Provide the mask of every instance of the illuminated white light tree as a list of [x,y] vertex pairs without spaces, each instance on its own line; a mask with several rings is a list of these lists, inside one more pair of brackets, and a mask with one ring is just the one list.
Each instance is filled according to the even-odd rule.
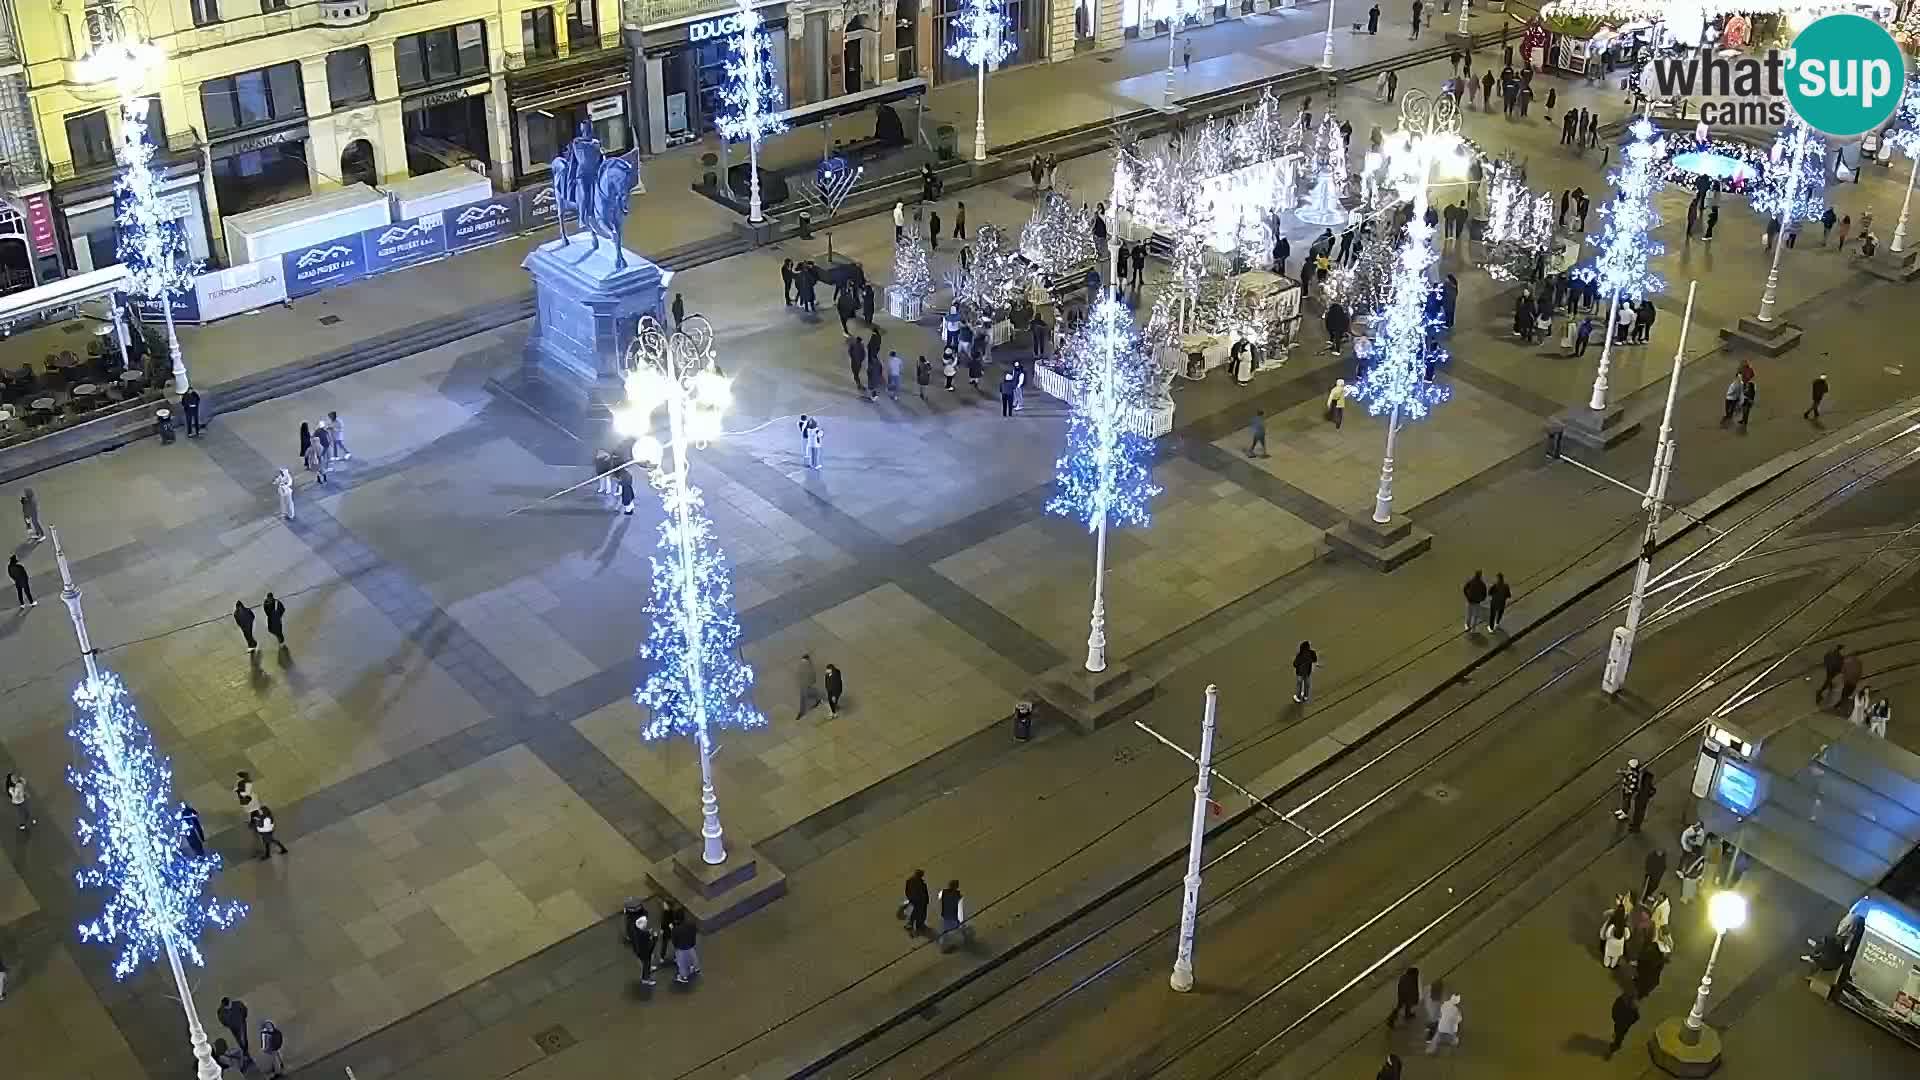
[[1553,201],[1548,193],[1532,193],[1521,179],[1518,171],[1506,160],[1494,164],[1488,176],[1488,220],[1485,236],[1486,258],[1484,265],[1490,276],[1498,280],[1518,280],[1526,276],[1542,251],[1552,244],[1555,234]]
[[1152,439],[1141,430],[1161,384],[1157,367],[1127,308],[1110,297],[1096,302],[1085,324],[1063,343],[1062,360],[1072,381],[1074,399],[1065,450],[1056,465],[1057,490],[1046,506],[1049,512],[1082,520],[1096,536],[1096,561],[1086,670],[1097,673],[1106,669],[1105,597],[1106,541],[1109,526],[1145,526],[1149,520],[1149,501],[1162,490],[1151,482]]
[[1348,219],[1345,201],[1349,186],[1349,166],[1346,142],[1336,117],[1330,110],[1321,121],[1310,152],[1309,167],[1315,177],[1315,184],[1306,204],[1294,212],[1301,221],[1330,228],[1344,226]]
[[1895,120],[1887,132],[1886,138],[1894,147],[1909,158],[1909,179],[1903,197],[1900,214],[1890,244],[1890,250],[1895,254],[1904,252],[1908,226],[1910,202],[1914,188],[1916,170],[1920,170],[1920,75],[1908,80]]
[[[666,510],[656,554],[651,558],[652,586],[648,602],[649,634],[640,650],[649,670],[634,696],[649,712],[640,734],[648,742],[680,734],[695,740],[701,773],[702,860],[714,866],[727,859],[712,776],[712,732],[719,728],[754,729],[768,723],[750,701],[754,675],[737,650],[740,633],[728,567],[703,508],[702,494],[688,479],[689,452],[720,437],[722,416],[731,398],[730,381],[716,369],[712,329],[705,319],[695,315],[670,334],[650,317],[643,318],[628,355],[627,404],[614,412],[619,433],[635,439],[634,461],[652,466],[650,479]],[[664,444],[652,435],[654,413],[664,407],[669,437]]]
[[119,947],[112,970],[116,980],[124,980],[146,963],[166,959],[186,1021],[198,1080],[218,1080],[223,1075],[198,1016],[184,965],[205,966],[198,942],[209,928],[229,929],[248,912],[244,904],[207,898],[205,887],[222,862],[218,856],[192,857],[182,850],[184,835],[180,806],[173,794],[171,764],[155,750],[151,735],[118,677],[99,668],[86,626],[81,601],[56,529],[48,530],[63,583],[62,598],[69,610],[87,675],[73,695],[77,715],[69,733],[79,747],[82,763],[68,767],[68,781],[82,797],[84,812],[78,823],[78,841],[93,851],[93,861],[75,871],[77,885],[105,894],[99,915],[78,927],[81,940]]
[[1584,280],[1597,282],[1602,293],[1609,297],[1608,314],[1597,371],[1588,407],[1596,412],[1608,408],[1608,375],[1617,326],[1618,306],[1623,298],[1632,304],[1665,287],[1661,277],[1650,270],[1651,259],[1663,253],[1665,246],[1651,236],[1661,219],[1652,204],[1652,196],[1664,183],[1665,141],[1647,119],[1641,118],[1630,127],[1631,140],[1623,150],[1623,164],[1612,177],[1616,190],[1615,197],[1601,209],[1602,229],[1593,239],[1599,254],[1592,265],[1575,272]]
[[926,245],[916,229],[908,227],[895,242],[893,282],[887,287],[894,316],[916,322],[923,312],[925,300],[934,290]]
[[965,304],[977,315],[996,321],[1004,317],[1025,293],[1027,286],[1032,279],[1032,268],[1007,241],[1005,233],[994,225],[982,225],[975,234],[971,264],[955,292],[955,300]]
[[1785,234],[1798,222],[1819,217],[1825,210],[1824,190],[1826,175],[1824,139],[1794,114],[1785,128],[1777,134],[1762,183],[1752,192],[1751,203],[1756,212],[1779,222],[1780,229],[1774,240],[1772,256],[1757,316],[1759,322],[1772,322]]
[[721,95],[722,107],[714,121],[724,138],[748,142],[750,173],[749,222],[764,222],[758,166],[758,153],[762,139],[785,131],[787,126],[779,116],[784,104],[784,91],[776,81],[777,70],[771,59],[771,38],[751,0],[740,0],[735,17],[739,29],[730,41],[730,56],[726,67],[727,80]]
[[953,19],[955,39],[947,50],[949,56],[966,62],[976,68],[976,121],[974,159],[981,162],[987,160],[986,114],[984,104],[984,91],[987,72],[998,67],[1016,51],[1016,45],[1008,38],[1009,20],[995,0],[966,0],[966,4]]
[[1047,194],[1033,212],[1020,237],[1020,252],[1043,277],[1049,278],[1091,263],[1096,253],[1092,229],[1092,214],[1056,192]]

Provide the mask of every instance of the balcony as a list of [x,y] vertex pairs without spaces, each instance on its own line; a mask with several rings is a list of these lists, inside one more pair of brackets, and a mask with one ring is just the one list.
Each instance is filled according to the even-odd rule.
[[551,49],[534,51],[516,50],[504,50],[504,69],[510,73],[543,72],[574,65],[583,65],[624,51],[623,35],[618,31],[596,37],[574,38]]
[[322,0],[317,6],[317,18],[319,25],[330,27],[349,27],[361,25],[371,20],[377,0]]
[[[196,129],[189,128],[182,131],[168,133],[165,144],[155,150],[154,165],[164,167],[197,155],[204,141]],[[57,184],[112,175],[119,167],[119,162],[115,159],[102,162],[77,163],[71,160],[59,160],[51,163],[48,179]]]

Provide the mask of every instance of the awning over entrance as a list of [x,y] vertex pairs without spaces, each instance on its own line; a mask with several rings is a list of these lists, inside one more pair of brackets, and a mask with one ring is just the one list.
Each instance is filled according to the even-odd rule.
[[130,287],[130,274],[123,265],[116,264],[106,268],[64,278],[27,290],[0,297],[0,329],[9,329],[17,323],[38,320],[48,315],[67,311],[89,301],[108,299],[115,293],[126,292]]

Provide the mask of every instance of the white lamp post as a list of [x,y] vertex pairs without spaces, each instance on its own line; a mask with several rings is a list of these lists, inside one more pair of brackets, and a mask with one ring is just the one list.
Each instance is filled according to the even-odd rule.
[[1169,982],[1172,989],[1179,992],[1191,991],[1194,983],[1192,959],[1200,889],[1204,833],[1209,799],[1218,692],[1216,685],[1208,684],[1205,693],[1205,705],[1194,802],[1191,823],[1187,873],[1184,879],[1182,912],[1176,958]]
[[1681,1038],[1689,1046],[1698,1045],[1704,1025],[1704,1015],[1712,984],[1713,971],[1722,942],[1729,931],[1738,929],[1745,924],[1748,912],[1746,899],[1737,892],[1723,891],[1714,895],[1709,902],[1708,910],[1709,920],[1715,931],[1715,937],[1692,1008],[1685,1020]]
[[1890,250],[1895,254],[1904,252],[1909,220],[1909,207],[1915,184],[1915,170],[1920,167],[1920,163],[1909,157],[1909,179],[1905,189],[1900,214],[1890,244]]
[[[1469,33],[1469,16],[1470,0],[1460,0],[1458,33],[1464,36]],[[1471,48],[1470,40],[1467,47]]]
[[[703,861],[711,866],[726,862],[726,853],[712,774],[712,729],[716,726],[760,726],[765,720],[739,699],[751,688],[751,674],[737,655],[738,624],[733,613],[730,581],[711,542],[711,526],[701,511],[700,494],[687,480],[690,452],[722,435],[721,418],[731,399],[730,381],[716,369],[712,329],[703,317],[692,316],[670,334],[649,317],[643,319],[630,354],[631,368],[626,380],[627,405],[614,411],[615,429],[634,440],[633,460],[651,466],[651,479],[670,518],[663,532],[663,556],[655,558],[653,608],[658,614],[649,639],[648,658],[658,666],[639,694],[655,713],[643,733],[649,739],[677,733],[689,735],[698,748],[701,779]],[[652,435],[654,412],[665,407],[668,437],[664,444]]]
[[[180,913],[171,909],[165,898],[172,890],[163,879],[163,872],[151,863],[155,852],[141,843],[126,846],[134,861],[128,891],[140,896],[147,930],[158,935],[186,1022],[195,1066],[196,1080],[221,1080],[225,1070],[213,1058],[210,1042],[199,1017],[182,959],[176,920]],[[82,611],[82,595],[74,580],[56,528],[47,529],[63,584],[62,597],[70,616],[86,671],[90,698],[100,701],[106,692]]]
[[1819,174],[1809,178],[1807,171],[1809,146],[1814,145],[1816,137],[1810,127],[1796,117],[1788,121],[1792,134],[1781,136],[1791,143],[1791,152],[1784,155],[1787,163],[1786,179],[1776,188],[1773,182],[1773,175],[1781,158],[1779,141],[1775,145],[1775,157],[1770,161],[1765,185],[1755,199],[1756,208],[1778,220],[1781,226],[1774,236],[1772,256],[1756,318],[1761,323],[1773,322],[1782,253],[1786,246],[1786,236],[1796,223],[1818,214],[1819,194],[1809,180],[1824,177],[1824,161]]
[[761,17],[750,0],[740,0],[734,18],[739,26],[731,40],[723,107],[715,123],[724,138],[745,138],[749,145],[750,173],[749,223],[758,224],[764,221],[757,156],[761,140],[787,129],[778,114],[785,94],[775,81],[776,69],[767,62],[768,40]]
[[1328,0],[1328,18],[1327,27],[1323,37],[1323,52],[1319,67],[1324,70],[1330,70],[1334,67],[1333,58],[1333,43],[1332,36],[1334,31],[1337,0]]
[[984,103],[984,93],[987,71],[998,68],[1003,61],[1015,51],[1015,45],[1007,39],[1008,19],[993,0],[968,0],[956,19],[956,38],[947,50],[949,56],[964,60],[976,68],[977,81],[974,159],[981,162],[987,159],[986,117]]

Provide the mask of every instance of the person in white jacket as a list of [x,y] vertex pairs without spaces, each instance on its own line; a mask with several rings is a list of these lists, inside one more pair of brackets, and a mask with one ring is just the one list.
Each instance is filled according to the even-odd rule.
[[896,201],[892,213],[896,242],[904,236],[905,220],[903,202]]
[[1440,1009],[1434,1031],[1425,1046],[1425,1053],[1433,1055],[1440,1046],[1457,1046],[1459,1041],[1459,1029],[1462,1023],[1461,996],[1455,993],[1447,998]]

